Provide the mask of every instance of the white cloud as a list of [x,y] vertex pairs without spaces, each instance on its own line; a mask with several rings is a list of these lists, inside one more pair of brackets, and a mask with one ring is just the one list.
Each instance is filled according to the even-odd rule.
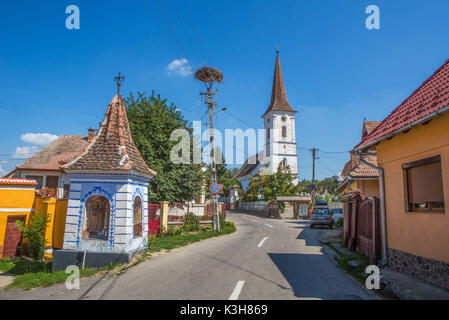
[[25,159],[30,157],[40,150],[39,147],[35,146],[17,146],[12,156],[15,158]]
[[193,74],[193,71],[187,59],[183,58],[182,59],[178,59],[174,60],[167,66],[168,74],[176,74],[184,77],[189,76]]
[[21,135],[21,140],[32,145],[45,146],[52,142],[53,141],[58,138],[58,136],[47,133],[26,133]]

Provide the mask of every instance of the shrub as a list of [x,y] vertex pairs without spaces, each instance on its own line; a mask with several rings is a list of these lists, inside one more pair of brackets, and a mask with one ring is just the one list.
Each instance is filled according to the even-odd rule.
[[45,234],[46,228],[51,217],[49,214],[41,212],[30,216],[28,225],[21,221],[17,221],[17,225],[21,232],[24,239],[28,240],[28,252],[33,260],[38,261],[42,261],[44,257],[45,251]]
[[340,217],[334,225],[336,227],[341,227],[343,224],[343,218]]
[[200,222],[198,216],[192,213],[188,213],[184,218],[184,225],[183,227],[186,232],[197,231],[201,230],[200,229]]

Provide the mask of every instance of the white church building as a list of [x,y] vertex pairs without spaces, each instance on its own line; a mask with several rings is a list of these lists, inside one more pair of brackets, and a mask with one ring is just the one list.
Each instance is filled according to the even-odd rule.
[[284,161],[290,168],[295,184],[298,184],[298,160],[296,144],[295,125],[295,115],[297,112],[290,105],[287,100],[278,51],[277,52],[271,99],[270,105],[262,117],[264,119],[265,139],[263,150],[259,153],[248,158],[235,177],[241,184],[244,191],[248,190],[251,178],[259,172],[263,174],[271,174],[276,172],[280,163]]

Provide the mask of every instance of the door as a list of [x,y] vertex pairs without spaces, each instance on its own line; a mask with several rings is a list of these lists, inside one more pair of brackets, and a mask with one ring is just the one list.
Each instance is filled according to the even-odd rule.
[[5,234],[4,244],[3,257],[13,257],[19,254],[19,246],[22,240],[21,233],[17,226],[16,222],[20,220],[21,221],[25,221],[26,216],[9,216],[7,219]]

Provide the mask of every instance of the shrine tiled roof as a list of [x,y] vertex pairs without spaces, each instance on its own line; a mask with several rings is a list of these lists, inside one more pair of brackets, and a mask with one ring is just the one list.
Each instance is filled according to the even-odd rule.
[[133,170],[147,176],[153,176],[158,173],[148,167],[134,143],[128,121],[125,104],[121,95],[116,95],[109,104],[103,120],[96,134],[91,141],[76,159],[63,167],[68,170],[88,170],[111,171],[129,171]]
[[427,121],[438,115],[443,108],[446,110],[449,105],[449,61],[448,59],[442,67],[441,67],[403,102],[369,134],[355,147],[358,149],[364,149],[378,143],[383,140],[391,137],[398,133],[408,130],[411,126],[422,121]]

